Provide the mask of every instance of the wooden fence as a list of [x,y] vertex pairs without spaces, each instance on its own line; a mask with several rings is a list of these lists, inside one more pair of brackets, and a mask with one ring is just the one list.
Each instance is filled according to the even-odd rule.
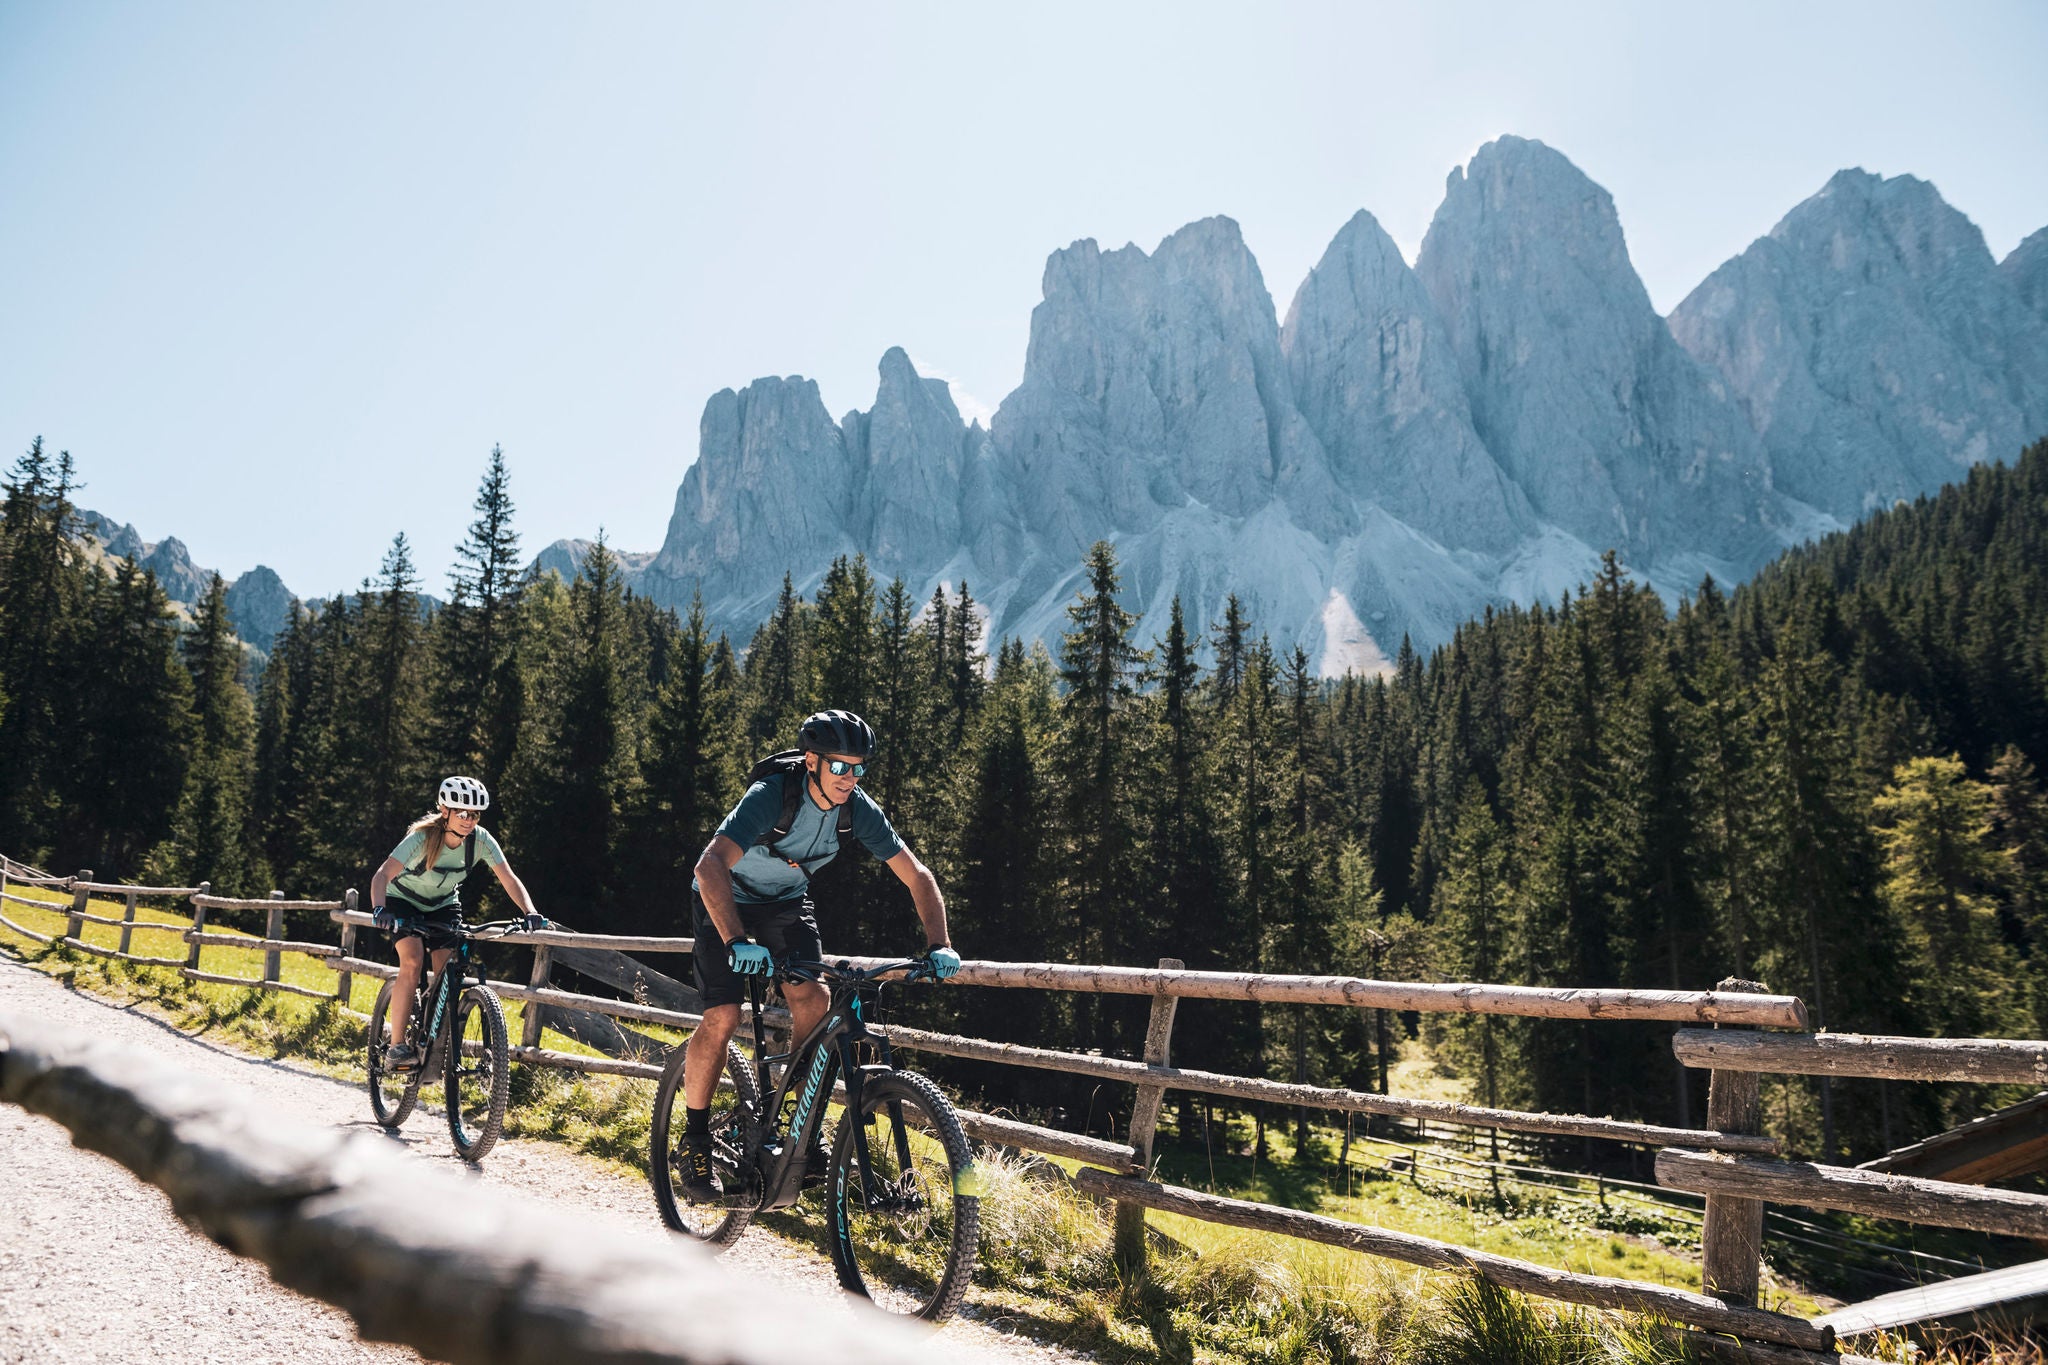
[[[1412,1264],[1467,1271],[1506,1287],[1572,1303],[1649,1313],[1702,1335],[1702,1345],[1757,1360],[1836,1359],[1832,1327],[1758,1306],[1765,1201],[2027,1236],[2048,1236],[2048,1198],[1785,1160],[1777,1140],[1761,1132],[1758,1072],[1998,1081],[2048,1079],[2048,1044],[1997,1040],[1850,1039],[1809,1033],[1803,1002],[1733,979],[1712,991],[1648,991],[1373,981],[1353,978],[1192,971],[1165,959],[1155,968],[969,961],[952,980],[958,986],[1141,995],[1152,1001],[1142,1058],[1124,1059],[996,1042],[889,1025],[877,1029],[906,1050],[1129,1083],[1137,1093],[1123,1143],[963,1110],[963,1125],[975,1138],[1088,1162],[1076,1184],[1116,1204],[1118,1259],[1135,1268],[1146,1254],[1142,1211],[1150,1208],[1337,1245]],[[1596,1138],[1656,1148],[1659,1185],[1701,1195],[1703,1293],[1550,1269],[1422,1238],[1159,1184],[1148,1179],[1157,1115],[1168,1090],[1509,1133]],[[1170,1063],[1175,1006],[1187,998],[1601,1021],[1681,1023],[1672,1045],[1681,1064],[1710,1070],[1708,1126],[1691,1130],[1595,1116],[1536,1113],[1389,1096],[1179,1068]],[[222,899],[205,888],[137,888],[43,875],[10,861],[0,864],[0,901],[49,905],[7,893],[7,880],[73,894],[65,935],[44,935],[7,920],[9,928],[87,952],[175,968],[190,979],[326,996],[279,980],[279,955],[301,953],[337,976],[333,996],[345,1004],[355,975],[389,978],[396,969],[358,956],[356,933],[371,924],[351,893],[332,901]],[[514,1058],[530,1064],[652,1080],[661,1068],[645,1060],[572,1054],[540,1047],[544,1010],[690,1029],[701,1021],[688,992],[624,956],[690,953],[691,938],[584,934],[552,929],[504,936],[534,950],[526,982],[492,981],[500,996],[529,1005]],[[130,924],[137,896],[183,897],[192,907],[184,960],[135,956],[83,940],[83,923]],[[557,956],[587,975],[666,982],[666,1000],[609,998],[554,988],[551,978]],[[262,979],[201,971],[200,950],[213,944],[265,951]],[[207,914],[215,910],[266,911],[263,938],[208,931]],[[336,944],[284,938],[285,914],[321,913],[340,930]],[[125,897],[122,920],[86,912],[91,894]]]

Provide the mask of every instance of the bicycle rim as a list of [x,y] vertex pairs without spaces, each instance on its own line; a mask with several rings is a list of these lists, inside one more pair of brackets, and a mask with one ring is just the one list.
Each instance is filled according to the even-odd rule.
[[509,1063],[507,1030],[501,1005],[494,993],[483,987],[472,987],[464,991],[458,1003],[445,1064],[444,1091],[451,1136],[459,1156],[470,1162],[480,1161],[495,1144],[500,1134],[509,1095]]
[[733,1244],[750,1224],[757,1199],[746,1149],[746,1115],[758,1101],[753,1068],[737,1048],[728,1043],[725,1081],[715,1093],[709,1111],[714,1167],[724,1192],[719,1203],[689,1203],[682,1190],[686,1104],[683,1087],[684,1049],[671,1052],[657,1091],[651,1131],[649,1173],[659,1211],[666,1226],[721,1250]]
[[421,1081],[421,1071],[417,1068],[409,1072],[392,1072],[384,1064],[384,1052],[391,1039],[387,1022],[392,991],[391,983],[386,981],[373,1007],[367,1034],[366,1068],[373,1113],[380,1126],[395,1130],[409,1117],[417,1102]]
[[[863,1087],[863,1114],[858,1120],[850,1111],[843,1116],[835,1139],[829,1196],[834,1260],[843,1289],[865,1296],[885,1311],[937,1322],[951,1315],[964,1295],[973,1272],[978,1234],[978,1187],[967,1140],[952,1107],[933,1083],[916,1073],[896,1072],[869,1079]],[[874,1186],[865,1189],[859,1164],[859,1141],[865,1136]]]

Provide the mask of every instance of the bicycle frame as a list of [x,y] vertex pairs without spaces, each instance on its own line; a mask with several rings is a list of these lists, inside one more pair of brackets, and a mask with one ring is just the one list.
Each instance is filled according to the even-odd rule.
[[[761,1169],[761,1198],[756,1211],[785,1209],[798,1202],[811,1147],[821,1127],[836,1075],[845,1076],[847,1113],[861,1114],[865,1076],[894,1070],[889,1041],[869,1030],[863,1014],[861,990],[889,972],[924,967],[919,961],[902,961],[862,972],[821,963],[795,962],[778,964],[778,976],[798,980],[835,979],[825,1018],[788,1053],[770,1054],[766,1049],[762,1017],[763,985],[757,977],[749,980],[756,1071],[765,1092],[760,1111],[748,1117],[748,1145],[755,1152],[774,1155]],[[856,1155],[869,1208],[878,1207],[865,1127],[856,1130]],[[796,1110],[777,1151],[775,1130],[793,1097]],[[894,1124],[902,1165],[909,1165],[908,1139],[900,1122]],[[767,1065],[784,1063],[780,1084],[767,1090]],[[873,1047],[879,1060],[871,1064],[858,1061],[858,1047]]]
[[466,987],[485,984],[473,947],[479,930],[499,928],[504,922],[461,927],[461,935],[441,973],[433,972],[431,954],[425,954],[421,969],[421,978],[408,1031],[423,1043],[419,1069],[431,1077],[442,1065],[444,1060],[445,1029],[455,1002]]

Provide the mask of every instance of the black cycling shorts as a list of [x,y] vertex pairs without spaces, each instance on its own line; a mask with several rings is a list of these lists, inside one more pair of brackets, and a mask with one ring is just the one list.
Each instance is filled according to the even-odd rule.
[[400,917],[400,925],[390,934],[394,943],[407,937],[419,937],[429,953],[453,948],[461,942],[461,911],[459,906],[433,911],[419,910],[392,900],[386,907]]
[[[811,901],[807,898],[758,905],[736,904],[745,933],[779,959],[817,961],[822,959],[822,944]],[[744,979],[729,966],[728,952],[701,899],[693,891],[695,979],[704,1007],[741,1004],[746,998]]]

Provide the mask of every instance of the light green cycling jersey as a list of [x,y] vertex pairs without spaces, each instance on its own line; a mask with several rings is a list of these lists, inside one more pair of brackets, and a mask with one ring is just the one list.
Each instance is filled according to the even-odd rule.
[[[453,847],[442,846],[432,866],[420,871],[428,831],[411,832],[390,854],[405,870],[388,882],[388,893],[420,910],[432,912],[453,908],[457,905],[459,890],[466,877],[464,850],[460,841]],[[474,860],[477,865],[498,865],[504,862],[503,850],[487,829],[479,825],[475,830]]]

